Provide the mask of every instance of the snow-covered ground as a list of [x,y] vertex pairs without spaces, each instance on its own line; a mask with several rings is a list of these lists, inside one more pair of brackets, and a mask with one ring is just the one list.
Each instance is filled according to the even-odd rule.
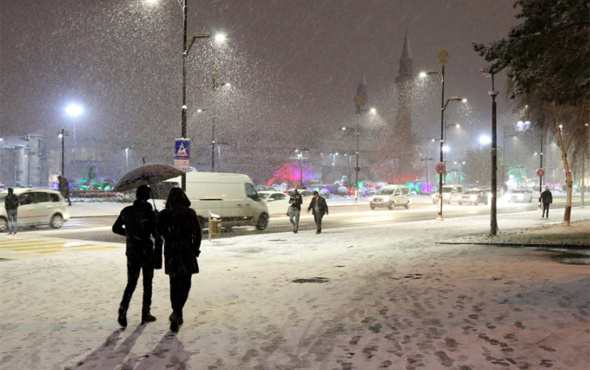
[[[140,327],[141,282],[132,300],[128,315],[129,327],[122,331],[115,320],[126,277],[124,246],[89,252],[53,253],[40,258],[0,261],[0,369],[433,369],[541,369],[588,369],[590,365],[590,266],[560,264],[549,251],[525,248],[435,243],[467,235],[485,235],[489,229],[489,216],[477,216],[468,220],[464,218],[325,230],[321,235],[310,232],[251,235],[202,242],[201,273],[193,277],[193,286],[184,313],[185,324],[177,335],[169,333],[167,319],[170,313],[168,278],[160,269],[155,273],[152,312],[159,320]],[[541,220],[537,211],[498,215],[499,226],[504,232],[557,224],[560,218]],[[590,233],[590,215],[590,208],[575,208],[572,214],[575,233]],[[25,240],[33,236],[22,233],[12,240]]]

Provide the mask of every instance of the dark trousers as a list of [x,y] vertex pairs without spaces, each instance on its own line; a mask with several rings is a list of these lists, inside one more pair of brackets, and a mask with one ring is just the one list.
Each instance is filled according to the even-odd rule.
[[142,271],[143,277],[143,290],[142,315],[150,312],[152,293],[152,283],[154,272],[153,264],[152,264],[151,259],[146,258],[133,253],[128,253],[127,258],[127,277],[128,275],[127,285],[124,292],[121,304],[124,308],[128,308],[139,278],[140,271]]
[[545,217],[545,214],[548,219],[549,211],[550,203],[543,203],[543,213],[542,217]]
[[323,214],[318,212],[314,212],[313,214],[315,223],[316,225],[317,232],[321,232],[321,226],[323,215]]
[[298,229],[300,217],[300,210],[294,207],[291,207],[289,211],[289,219],[292,225],[293,225],[294,231],[297,231]]
[[170,282],[170,296],[171,304],[173,311],[177,313],[182,319],[182,311],[185,304],[188,298],[191,286],[191,274],[172,274],[169,276]]

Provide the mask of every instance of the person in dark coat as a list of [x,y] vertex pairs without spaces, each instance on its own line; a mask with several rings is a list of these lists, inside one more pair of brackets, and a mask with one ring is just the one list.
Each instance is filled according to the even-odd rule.
[[290,222],[293,226],[293,232],[296,233],[298,232],[299,221],[302,201],[302,197],[295,188],[290,196],[289,204],[290,202],[290,208],[288,213]]
[[169,318],[171,331],[178,332],[179,328],[183,323],[183,308],[188,298],[191,286],[191,280],[192,274],[200,273],[197,258],[200,254],[201,236],[201,228],[195,211],[190,208],[191,203],[181,188],[172,188],[168,196],[165,209],[158,214],[158,224],[159,232],[164,239],[164,257],[165,273],[169,275],[170,285],[170,299],[173,312]]
[[542,202],[543,207],[543,211],[542,218],[546,216],[546,218],[548,218],[550,205],[552,202],[552,194],[548,187],[546,187],[546,189],[541,193],[539,198],[539,202]]
[[58,176],[58,180],[59,184],[58,185],[59,190],[62,195],[68,202],[69,206],[71,206],[70,194],[69,183],[66,178],[65,179],[62,175]]
[[[118,321],[121,326],[126,327],[127,323],[126,315],[131,298],[138,282],[140,271],[142,271],[143,279],[142,324],[157,320],[150,312],[152,295],[152,284],[154,268],[161,268],[161,240],[157,233],[156,216],[149,202],[151,191],[147,185],[141,185],[136,192],[136,199],[132,205],[123,209],[112,228],[113,232],[126,237],[127,275],[127,283],[119,309]],[[152,236],[155,242],[152,241]]]
[[17,229],[18,225],[17,221],[18,209],[19,204],[18,197],[13,192],[13,188],[8,187],[8,193],[4,200],[6,213],[7,213],[7,218],[8,228],[9,232],[8,235],[17,235]]
[[328,207],[326,202],[324,198],[319,195],[318,191],[313,191],[313,198],[307,210],[308,212],[312,211],[316,225],[316,234],[321,234],[321,225],[323,216],[328,214]]

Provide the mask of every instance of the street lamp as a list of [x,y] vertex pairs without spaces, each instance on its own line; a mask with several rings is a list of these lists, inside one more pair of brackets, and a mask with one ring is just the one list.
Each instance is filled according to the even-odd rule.
[[215,172],[215,120],[216,114],[215,116],[216,109],[215,111],[216,92],[218,87],[223,86],[232,86],[228,83],[222,82],[217,82],[217,76],[218,72],[215,68],[212,72],[212,85],[213,93],[212,116],[212,129],[211,152],[211,172]]
[[496,125],[497,115],[496,98],[500,92],[495,90],[494,78],[494,74],[499,72],[490,67],[482,71],[485,74],[491,76],[492,90],[488,92],[492,99],[491,135],[492,133],[491,142],[491,192],[492,190],[491,205],[490,235],[494,236],[497,235],[498,226],[497,221],[497,140]]
[[[430,75],[438,75],[441,85],[441,124],[440,145],[440,149],[439,153],[440,157],[440,162],[444,163],[443,151],[444,139],[444,112],[447,106],[450,101],[466,101],[458,97],[451,97],[445,100],[445,65],[448,60],[448,52],[444,50],[439,52],[439,60],[441,64],[441,72],[433,71],[424,72],[420,73],[420,77],[424,78]],[[443,215],[443,198],[442,189],[444,173],[439,173],[439,200],[438,215],[437,219],[441,221],[444,220]]]
[[62,128],[63,129],[59,132],[58,133],[58,138],[62,139],[61,140],[61,176],[65,178],[64,163],[64,138],[65,136],[69,136],[69,132]]
[[[359,182],[358,180],[360,168],[359,165],[359,139],[360,119],[360,115],[362,111],[367,111],[371,114],[376,114],[377,112],[376,108],[364,108],[363,106],[365,103],[364,99],[362,95],[356,95],[354,99],[356,111],[357,122],[357,126],[355,131],[357,138],[356,156],[355,179],[355,204],[358,203],[358,192],[359,188],[358,184]],[[347,128],[342,128],[343,131]]]
[[355,172],[356,176],[355,181],[355,203],[358,202],[358,188],[359,190],[358,181],[358,177],[360,169],[359,164],[359,138],[360,134],[359,129],[357,124],[357,127],[347,126],[340,129],[342,131],[354,131],[354,133],[356,137],[356,149],[355,153],[356,157],[356,163]]
[[[187,0],[182,0],[183,22],[183,47],[182,62],[183,66],[182,79],[182,92],[181,121],[181,137],[186,139],[187,117],[186,89],[187,91],[186,78],[187,73],[186,70],[187,56],[192,46],[196,39],[208,38],[212,37],[210,33],[197,33],[192,36],[190,43],[187,44],[187,23],[188,13]],[[181,177],[181,185],[183,190],[186,190],[186,175],[184,172]],[[225,41],[225,36],[221,35],[214,36],[216,41],[221,42]]]
[[309,152],[309,149],[308,149],[304,147],[302,148],[295,148],[294,150],[297,154],[297,158],[299,159],[300,165],[300,188],[304,188],[303,170],[302,161],[303,163],[304,152]]

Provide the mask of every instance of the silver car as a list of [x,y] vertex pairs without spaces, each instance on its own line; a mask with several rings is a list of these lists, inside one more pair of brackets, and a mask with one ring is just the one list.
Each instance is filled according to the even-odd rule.
[[[53,228],[60,228],[70,217],[68,210],[68,204],[59,191],[52,190],[25,188],[16,188],[13,193],[19,198],[19,203],[17,221],[19,227],[24,226],[31,226],[48,225]],[[0,192],[0,232],[7,231],[7,216],[4,201],[8,193],[7,191]]]

